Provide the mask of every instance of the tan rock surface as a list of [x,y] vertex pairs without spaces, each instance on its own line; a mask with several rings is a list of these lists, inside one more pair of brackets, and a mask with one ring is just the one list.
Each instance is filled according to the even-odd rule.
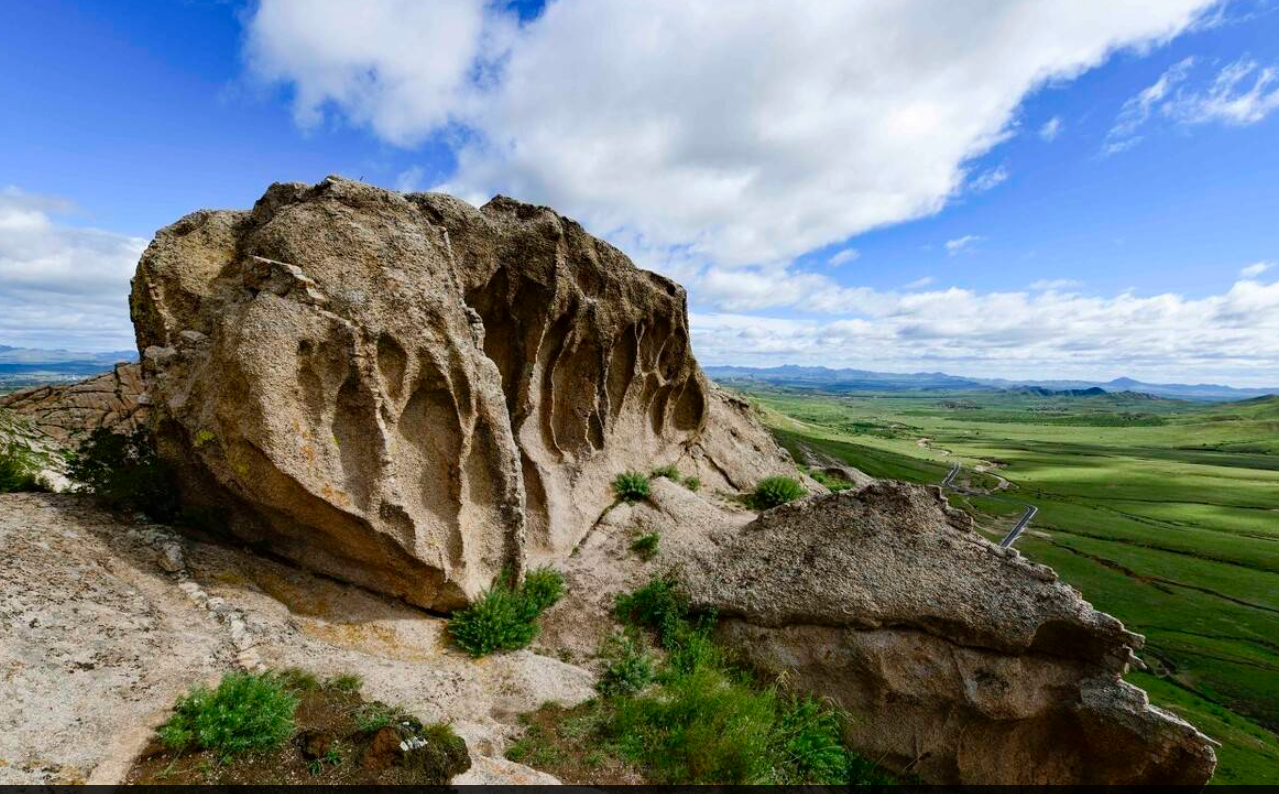
[[1179,718],[1150,706],[1144,692],[1119,680],[1143,638],[1127,632],[1115,618],[1095,610],[1051,571],[980,538],[966,515],[948,508],[938,489],[881,481],[859,491],[809,499],[768,512],[677,569],[697,605],[720,610],[719,637],[752,664],[785,677],[789,685],[833,699],[850,712],[852,741],[866,755],[914,771],[931,783],[1068,784],[1205,783],[1216,765],[1212,742]]
[[181,537],[165,526],[133,524],[94,507],[88,498],[68,495],[0,494],[0,545],[7,556],[0,580],[0,783],[118,782],[180,694],[196,683],[214,683],[227,669],[305,668],[323,677],[352,672],[364,678],[364,696],[401,705],[427,722],[451,722],[469,745],[477,773],[546,782],[535,773],[499,760],[509,738],[519,731],[515,716],[553,699],[569,706],[595,695],[590,671],[527,650],[474,661],[445,642],[445,621],[397,601],[238,550]]
[[711,388],[691,356],[683,289],[665,278],[637,269],[623,254],[552,211],[499,197],[480,209],[439,194],[399,194],[332,177],[317,185],[275,184],[250,212],[198,212],[159,232],[140,263],[130,304],[155,404],[162,453],[178,464],[186,500],[223,508],[234,532],[315,569],[438,608],[453,608],[488,584],[503,566],[566,556],[613,500],[608,484],[619,471],[680,461],[709,484],[745,488],[764,475],[792,468],[787,457],[741,405]]

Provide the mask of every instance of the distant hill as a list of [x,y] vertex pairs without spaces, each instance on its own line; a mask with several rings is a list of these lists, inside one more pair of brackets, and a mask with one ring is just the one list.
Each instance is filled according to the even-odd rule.
[[1209,402],[1245,400],[1279,394],[1279,388],[1237,388],[1214,384],[1152,384],[1125,377],[1105,382],[1069,380],[1024,381],[959,377],[940,373],[886,373],[862,370],[787,365],[769,368],[726,366],[708,366],[703,369],[712,379],[724,381],[751,380],[783,386],[817,388],[834,392],[878,391],[957,391],[1038,390],[1033,393],[1079,396],[1120,393]]
[[137,361],[137,354],[134,350],[99,353],[22,348],[0,345],[0,387],[13,388],[36,384],[80,379],[109,370],[115,363]]

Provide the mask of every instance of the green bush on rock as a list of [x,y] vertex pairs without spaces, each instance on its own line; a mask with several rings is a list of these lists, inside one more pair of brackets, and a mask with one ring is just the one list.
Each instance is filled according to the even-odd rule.
[[267,750],[280,745],[293,733],[298,699],[281,676],[270,674],[231,673],[225,676],[216,689],[197,687],[179,701],[174,714],[158,731],[161,741],[171,750],[181,750],[190,747],[214,751],[225,760],[243,752]]
[[614,492],[618,499],[630,503],[642,501],[649,497],[651,490],[649,477],[640,472],[632,471],[627,471],[616,476],[612,484]]
[[522,586],[517,587],[511,584],[509,574],[504,574],[470,606],[453,614],[448,623],[449,632],[456,644],[476,658],[501,650],[515,650],[527,646],[538,634],[537,618],[547,609],[559,600],[564,592],[564,582],[562,573],[547,567],[533,570],[528,573]]
[[793,478],[784,476],[772,476],[760,481],[750,496],[751,506],[759,510],[770,509],[790,502],[805,495],[806,491],[800,483]]

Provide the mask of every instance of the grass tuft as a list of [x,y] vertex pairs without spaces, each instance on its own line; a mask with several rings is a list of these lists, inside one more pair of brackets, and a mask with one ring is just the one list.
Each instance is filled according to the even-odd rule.
[[675,482],[681,482],[682,476],[676,465],[672,464],[668,464],[657,468],[652,471],[650,477],[655,478],[663,477]]
[[683,483],[688,490],[695,492],[700,490],[702,484],[700,478],[691,475],[684,479]]
[[293,732],[298,699],[291,691],[284,677],[271,674],[232,673],[225,676],[216,689],[197,687],[177,702],[174,715],[158,730],[159,738],[169,749],[177,751],[191,747],[214,751],[225,760],[244,752],[268,750],[281,745]]
[[630,551],[637,553],[644,561],[648,561],[657,555],[660,540],[660,536],[656,533],[649,533],[638,537],[630,544]]
[[612,487],[617,498],[628,503],[633,503],[646,500],[651,492],[650,480],[648,476],[640,472],[628,471],[617,475],[613,481]]
[[513,587],[509,581],[510,577],[504,574],[470,606],[453,614],[447,625],[455,643],[473,656],[479,657],[501,650],[514,650],[525,647],[536,637],[538,631],[537,620],[542,613],[560,599],[564,592],[563,574],[548,567],[530,570],[522,587]]
[[806,491],[800,483],[793,478],[784,476],[772,476],[760,481],[755,488],[750,497],[750,503],[757,510],[767,510],[790,502],[805,495]]
[[330,679],[326,682],[325,686],[340,692],[349,693],[356,693],[363,687],[363,680],[361,676],[354,674],[346,673],[348,674],[341,674]]

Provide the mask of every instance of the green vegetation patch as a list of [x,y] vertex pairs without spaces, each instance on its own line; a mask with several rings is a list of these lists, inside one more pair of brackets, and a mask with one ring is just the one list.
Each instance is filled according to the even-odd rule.
[[651,478],[656,478],[663,477],[677,483],[682,480],[682,476],[676,465],[672,464],[668,464],[654,469],[651,473]]
[[277,673],[230,673],[213,689],[198,687],[178,701],[173,717],[165,723],[125,776],[129,784],[209,784],[234,785],[325,784],[376,784],[443,785],[471,765],[465,742],[446,724],[425,725],[403,709],[378,702],[364,702],[358,694],[360,679],[347,673],[322,682],[310,671],[291,669]]
[[[889,775],[849,751],[842,742],[845,715],[814,699],[791,696],[775,684],[764,684],[752,673],[732,663],[710,639],[714,616],[691,614],[688,601],[670,581],[659,579],[617,600],[617,615],[628,625],[627,633],[613,638],[604,650],[605,669],[598,699],[568,710],[550,704],[526,717],[527,733],[507,751],[510,759],[545,769],[569,782],[594,785],[610,783],[705,784],[811,784],[834,785],[894,782]],[[650,652],[641,641],[647,629],[660,650]]]
[[37,476],[39,468],[34,455],[28,450],[16,442],[10,441],[0,449],[0,493],[47,491]]
[[617,475],[613,481],[612,488],[617,498],[624,502],[633,503],[645,500],[649,497],[651,490],[650,477],[640,472],[628,471]]
[[660,537],[657,533],[647,533],[635,538],[630,545],[630,550],[640,556],[644,561],[648,561],[654,558],[658,552]]
[[793,478],[784,476],[772,476],[760,481],[756,486],[749,498],[751,506],[759,510],[766,510],[783,505],[803,496],[807,493],[799,481]]
[[161,741],[171,750],[183,750],[190,747],[213,751],[225,761],[241,753],[271,749],[283,743],[293,732],[298,699],[282,677],[266,674],[231,673],[224,677],[216,689],[197,687],[177,702],[174,715],[157,731]]
[[504,574],[470,606],[453,614],[448,623],[449,632],[456,644],[476,658],[500,650],[515,650],[525,647],[536,638],[538,631],[537,620],[543,612],[559,600],[564,593],[564,579],[561,573],[547,567],[533,570],[528,573],[523,584],[517,587],[511,584],[509,575]]

